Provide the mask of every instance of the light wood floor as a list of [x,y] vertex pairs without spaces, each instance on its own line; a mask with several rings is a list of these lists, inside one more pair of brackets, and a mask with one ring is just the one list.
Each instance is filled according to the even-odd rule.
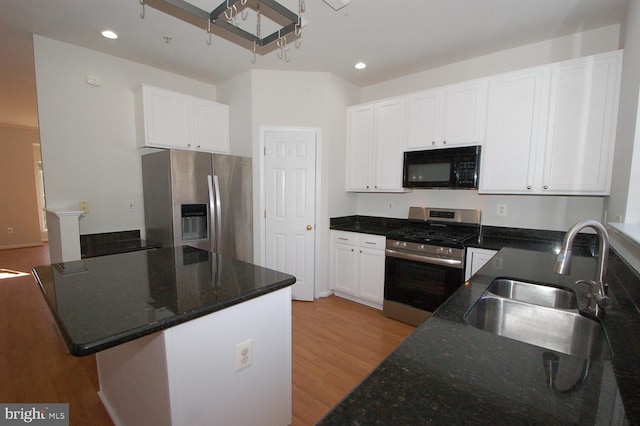
[[[293,426],[314,425],[328,410],[338,402],[392,351],[415,327],[383,317],[380,311],[332,296],[311,302],[293,302]],[[112,425],[111,420],[96,394],[99,387],[94,356],[75,357],[66,352],[61,342],[53,319],[34,279],[29,276],[0,279],[0,403],[70,403],[70,425]],[[33,266],[49,263],[48,247],[43,246],[24,249],[0,250],[0,268],[29,272]]]

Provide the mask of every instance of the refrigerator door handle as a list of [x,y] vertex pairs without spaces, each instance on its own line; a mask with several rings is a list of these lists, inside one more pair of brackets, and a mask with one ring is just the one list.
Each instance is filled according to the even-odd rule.
[[212,213],[212,220],[213,234],[211,239],[212,251],[213,252],[218,254],[220,242],[222,237],[221,233],[222,225],[222,216],[221,201],[219,181],[217,175],[209,176],[210,188],[210,202]]
[[215,253],[217,249],[217,231],[215,226],[216,210],[214,183],[212,175],[207,175],[208,194],[209,212],[209,241],[210,245],[209,247],[210,251]]
[[222,212],[220,191],[220,187],[217,175],[213,175],[213,179],[215,194],[215,205],[216,213],[215,217],[216,221],[215,246],[215,252],[218,253],[220,249],[220,247],[222,240]]

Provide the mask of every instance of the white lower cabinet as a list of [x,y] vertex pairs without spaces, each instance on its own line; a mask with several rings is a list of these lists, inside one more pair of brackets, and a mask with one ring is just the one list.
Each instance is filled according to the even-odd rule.
[[469,247],[466,253],[465,278],[465,282],[487,263],[497,252],[496,250],[485,249]]
[[386,238],[382,236],[342,231],[331,231],[331,287],[336,295],[342,297],[377,308],[382,309],[384,290],[385,252],[384,253]]

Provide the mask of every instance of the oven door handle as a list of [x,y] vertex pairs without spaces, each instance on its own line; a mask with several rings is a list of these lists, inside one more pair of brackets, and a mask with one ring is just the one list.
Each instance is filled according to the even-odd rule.
[[453,267],[459,269],[463,269],[463,264],[462,260],[456,259],[441,258],[437,257],[426,256],[422,254],[418,255],[399,251],[387,248],[385,251],[386,256],[420,262]]

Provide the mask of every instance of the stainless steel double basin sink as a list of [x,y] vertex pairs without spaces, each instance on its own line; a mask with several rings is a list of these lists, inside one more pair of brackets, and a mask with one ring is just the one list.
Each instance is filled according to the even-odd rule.
[[583,316],[578,309],[578,300],[575,292],[569,289],[505,278],[497,278],[489,286],[486,291],[465,315],[464,319],[470,326],[504,337],[565,354],[591,360],[602,360],[611,359],[612,352],[602,324],[596,320]]

